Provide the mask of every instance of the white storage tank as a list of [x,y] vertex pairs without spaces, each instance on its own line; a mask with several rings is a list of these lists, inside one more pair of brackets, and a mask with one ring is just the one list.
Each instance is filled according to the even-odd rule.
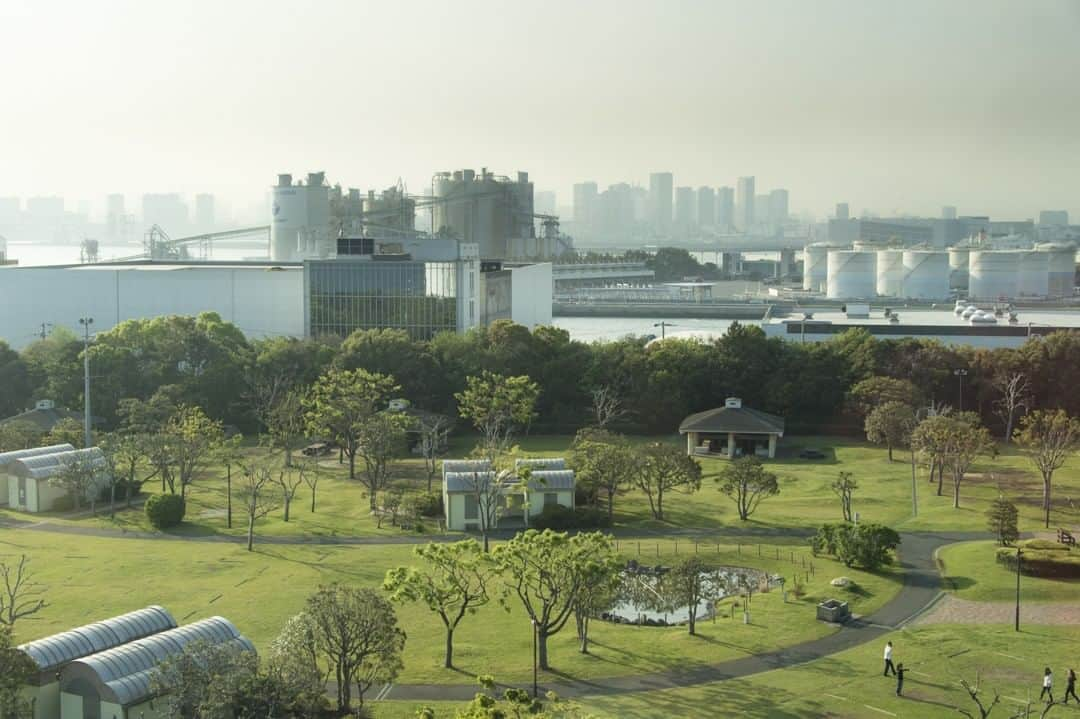
[[1076,249],[1074,245],[1067,243],[1042,243],[1036,248],[1048,254],[1048,282],[1047,295],[1052,298],[1072,297],[1075,283],[1076,261]]
[[1037,250],[1023,250],[1017,252],[1018,258],[1018,297],[1029,297],[1046,298],[1048,291],[1049,253]]
[[881,250],[877,252],[876,265],[876,291],[879,296],[894,297],[902,297],[904,273],[903,250]]
[[288,262],[314,256],[323,257],[329,254],[330,227],[329,187],[325,185],[324,172],[308,173],[308,184],[293,184],[291,174],[280,174],[277,186],[272,187],[270,255],[272,261]]
[[926,251],[908,250],[903,253],[904,278],[903,283],[903,296],[912,299],[934,300],[947,298],[950,294],[949,283],[949,257],[945,251]]
[[832,246],[827,243],[811,243],[804,248],[803,289],[815,292],[825,292],[827,283],[827,255]]
[[951,289],[967,289],[969,282],[969,262],[970,248],[957,248],[953,247],[948,251],[949,261],[949,285]]
[[876,253],[850,250],[830,250],[827,254],[827,279],[826,296],[830,299],[872,298],[876,296]]
[[1009,299],[1017,297],[1019,258],[1016,252],[1007,251],[973,250],[969,256],[969,298],[986,300]]

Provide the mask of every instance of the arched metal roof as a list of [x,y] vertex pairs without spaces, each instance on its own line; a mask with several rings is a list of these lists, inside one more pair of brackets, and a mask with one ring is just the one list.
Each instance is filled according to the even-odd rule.
[[444,475],[444,482],[446,491],[451,492],[471,492],[476,490],[478,484],[482,486],[493,480],[495,476],[495,472],[488,470],[481,471],[455,472],[449,472]]
[[490,460],[484,459],[479,459],[475,460],[444,460],[442,466],[444,475],[452,473],[462,473],[488,470],[492,467]]
[[544,470],[540,471],[532,471],[527,489],[531,491],[558,490],[572,490],[575,486],[575,474],[573,470]]
[[13,451],[0,453],[0,469],[16,460],[32,457],[74,451],[74,446],[67,443]]
[[56,475],[70,463],[78,461],[89,462],[94,469],[104,468],[107,464],[104,454],[100,448],[96,447],[60,452],[16,459],[12,464],[11,471],[16,475],[34,479],[47,479]]
[[132,641],[174,628],[178,625],[171,614],[163,607],[154,605],[149,607],[23,644],[17,647],[34,661],[42,672],[55,671],[71,661],[116,647]]
[[534,471],[541,470],[566,470],[566,462],[565,458],[559,457],[553,457],[551,458],[530,458],[518,459],[515,464],[516,468],[531,467]]
[[101,700],[127,706],[139,703],[151,698],[150,684],[155,668],[166,658],[180,654],[188,644],[201,640],[212,644],[233,646],[238,650],[255,652],[254,645],[227,619],[216,616],[153,635],[73,661],[63,669],[61,677],[61,691],[70,683],[82,679],[94,686]]

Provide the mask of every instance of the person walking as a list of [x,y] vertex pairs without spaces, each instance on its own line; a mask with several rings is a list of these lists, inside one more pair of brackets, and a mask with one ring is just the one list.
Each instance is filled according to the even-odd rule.
[[884,669],[883,676],[889,676],[890,671],[896,676],[896,669],[893,663],[892,658],[893,645],[891,641],[888,641],[884,649]]
[[1040,701],[1047,695],[1051,704],[1055,702],[1052,693],[1052,673],[1051,668],[1047,667],[1046,666],[1044,674],[1041,693],[1039,697]]
[[1080,699],[1075,692],[1076,676],[1074,669],[1070,668],[1067,675],[1067,685],[1064,699],[1064,703],[1067,704],[1070,696],[1072,696],[1080,705]]
[[909,670],[906,670],[903,663],[898,663],[895,668],[894,671],[897,681],[896,692],[896,696],[902,696],[904,677],[905,672]]

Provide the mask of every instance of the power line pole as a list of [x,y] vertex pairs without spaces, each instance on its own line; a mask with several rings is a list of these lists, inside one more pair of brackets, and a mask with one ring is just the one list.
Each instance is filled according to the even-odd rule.
[[90,345],[90,327],[93,323],[93,318],[89,317],[81,317],[78,322],[84,327],[84,446],[88,448],[92,446],[91,419],[90,374],[89,345]]

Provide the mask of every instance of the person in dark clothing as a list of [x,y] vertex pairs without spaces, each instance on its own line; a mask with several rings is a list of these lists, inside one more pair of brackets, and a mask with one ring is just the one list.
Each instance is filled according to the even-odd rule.
[[1047,667],[1045,669],[1041,692],[1039,698],[1041,701],[1047,695],[1051,704],[1055,702],[1052,693],[1052,673],[1051,668]]
[[1075,692],[1076,676],[1074,669],[1070,668],[1067,675],[1067,685],[1064,699],[1064,703],[1067,704],[1070,696],[1072,696],[1080,705],[1080,699]]
[[892,656],[893,646],[891,641],[888,641],[884,649],[884,669],[883,676],[888,676],[891,671],[895,676],[896,670],[892,660]]
[[896,692],[896,696],[902,696],[902,692],[904,679],[904,675],[907,670],[905,668],[903,663],[898,663],[894,669],[897,681]]

